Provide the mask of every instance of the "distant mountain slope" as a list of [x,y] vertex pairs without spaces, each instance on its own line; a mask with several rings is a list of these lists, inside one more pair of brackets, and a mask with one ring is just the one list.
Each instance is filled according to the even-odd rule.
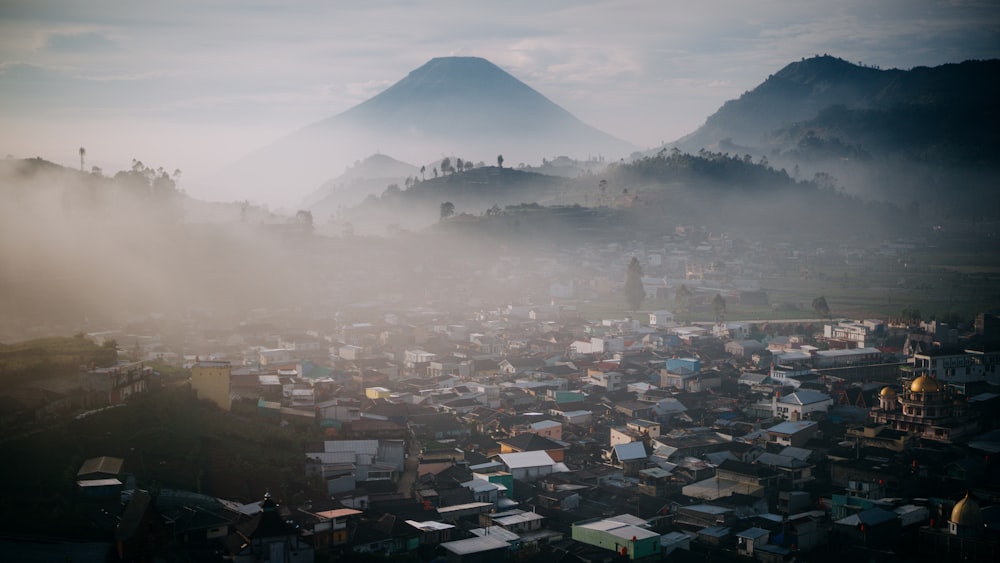
[[299,208],[311,210],[316,217],[326,217],[342,206],[351,206],[361,201],[370,194],[380,194],[391,184],[403,185],[405,178],[419,175],[419,167],[395,159],[385,154],[375,154],[355,163],[340,176],[326,181],[317,189],[302,200]]
[[338,115],[310,125],[245,158],[230,170],[236,180],[229,188],[233,198],[294,202],[324,181],[337,175],[348,164],[378,151],[411,162],[426,162],[447,154],[461,154],[478,161],[493,162],[501,153],[508,163],[540,161],[544,157],[566,155],[577,158],[602,155],[612,159],[629,154],[636,147],[581,122],[552,101],[485,59],[472,57],[446,57],[433,59],[378,95]]
[[900,141],[907,143],[910,151],[925,152],[920,145],[940,145],[943,135],[956,152],[981,149],[984,142],[991,144],[990,151],[999,146],[996,126],[1000,124],[1000,61],[970,61],[931,68],[920,67],[909,70],[882,70],[859,66],[831,56],[819,56],[790,64],[738,99],[727,102],[696,131],[675,144],[680,148],[692,152],[704,148],[716,148],[727,142],[735,146],[761,149],[771,154],[793,150],[810,129],[828,138],[837,137],[840,143],[888,152],[898,149]]
[[727,102],[695,132],[671,145],[692,153],[704,150],[766,158],[772,167],[788,169],[795,179],[809,179],[818,174],[829,176],[838,188],[865,199],[946,206],[955,212],[990,213],[978,201],[991,196],[1000,177],[1000,162],[995,156],[1000,150],[1000,60],[975,61],[906,70],[883,70],[855,65],[834,57],[824,56],[793,62],[738,99]]

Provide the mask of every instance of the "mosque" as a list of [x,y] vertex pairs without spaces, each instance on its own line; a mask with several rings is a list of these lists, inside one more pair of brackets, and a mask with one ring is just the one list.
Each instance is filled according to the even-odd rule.
[[[968,493],[955,504],[950,513],[946,527],[935,527],[932,519],[930,526],[925,526],[920,530],[919,541],[922,559],[930,561],[1000,561],[1000,542],[995,524],[997,514],[992,513],[993,506],[982,510],[979,503],[972,495]],[[983,517],[985,511],[991,511],[992,518]],[[988,524],[985,520],[993,520],[993,525]]]
[[912,434],[920,438],[947,443],[977,430],[975,419],[963,396],[943,385],[935,378],[928,375],[923,375],[916,378],[900,393],[890,385],[881,389],[878,405],[871,408],[871,417],[876,424],[883,424],[892,429]]

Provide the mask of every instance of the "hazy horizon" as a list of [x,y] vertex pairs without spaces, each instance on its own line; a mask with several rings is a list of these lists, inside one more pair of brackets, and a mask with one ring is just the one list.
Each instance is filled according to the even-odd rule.
[[338,114],[374,96],[432,58],[451,55],[479,56],[490,60],[593,127],[641,147],[650,148],[691,133],[727,100],[734,99],[792,61],[822,53],[883,68],[908,68],[1000,56],[1000,41],[995,34],[1000,8],[992,3],[890,2],[872,6],[862,2],[809,5],[782,1],[763,6],[734,2],[675,11],[649,0],[609,2],[486,5],[442,2],[372,6],[367,4],[261,3],[253,5],[187,3],[141,7],[117,1],[78,4],[67,2],[5,2],[0,67],[0,149],[6,157],[41,157],[66,166],[79,165],[78,148],[87,148],[86,164],[110,172],[128,168],[131,159],[185,172],[180,186],[196,198],[211,194],[203,186],[210,173],[309,124]]

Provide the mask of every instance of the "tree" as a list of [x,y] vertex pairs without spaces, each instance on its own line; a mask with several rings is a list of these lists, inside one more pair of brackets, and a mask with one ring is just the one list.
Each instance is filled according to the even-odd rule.
[[311,211],[307,210],[299,210],[296,214],[295,219],[297,223],[302,225],[305,232],[312,233],[314,228],[313,217]]
[[674,301],[687,313],[689,313],[690,300],[694,296],[688,287],[683,283],[675,292]]
[[472,161],[467,160],[464,164],[464,167],[466,171],[470,170],[474,168],[474,163],[473,165]]
[[812,301],[812,307],[816,314],[821,317],[830,318],[830,309],[825,296],[821,296],[816,298]]
[[456,158],[455,171],[460,172],[464,170],[464,164],[463,159],[459,158]]
[[721,295],[721,293],[717,293],[712,302],[713,310],[715,315],[716,323],[721,323],[724,318],[726,311],[726,304],[725,300]]
[[447,201],[440,204],[440,219],[446,219],[454,214],[455,207],[453,203],[449,201]]
[[645,291],[642,281],[643,271],[637,257],[633,256],[627,267],[625,286],[625,294],[626,300],[630,308],[633,312],[638,310],[645,298]]
[[449,157],[445,157],[440,164],[441,173],[446,174],[453,169],[452,168],[451,161]]
[[425,176],[426,166],[424,165],[422,165],[420,169],[421,177],[422,180],[425,180]]
[[504,159],[501,153],[500,155],[497,156],[497,166],[500,168],[502,168],[504,160]]
[[84,171],[84,159],[86,152],[85,148],[80,146],[79,150],[80,162],[80,168],[81,172]]

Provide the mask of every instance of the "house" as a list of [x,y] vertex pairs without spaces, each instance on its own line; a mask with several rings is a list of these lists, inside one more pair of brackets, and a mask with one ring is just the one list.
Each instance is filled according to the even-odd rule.
[[156,508],[151,495],[146,490],[134,490],[122,514],[115,532],[115,538],[118,556],[121,561],[135,561],[152,560],[170,544],[171,536],[168,526]]
[[324,451],[306,453],[307,463],[307,472],[323,479],[327,484],[328,494],[352,490],[365,481],[396,481],[403,470],[405,459],[405,442],[401,440],[324,440]]
[[879,507],[874,507],[835,521],[834,520],[833,533],[839,543],[856,543],[871,548],[880,549],[888,547],[899,536],[902,526],[901,521],[896,513]]
[[191,386],[199,399],[205,399],[213,403],[221,409],[227,411],[231,410],[231,364],[226,361],[200,361],[191,366]]
[[272,500],[269,494],[266,494],[260,505],[261,510],[251,518],[236,525],[237,531],[227,538],[226,545],[230,559],[236,563],[251,563],[281,561],[288,563],[311,563],[315,557],[314,548],[300,536],[297,529],[292,525],[286,522],[280,514],[278,505]]
[[759,547],[767,544],[770,537],[770,532],[764,528],[753,527],[736,534],[737,544],[737,552],[741,555],[754,557],[754,550],[755,546]]
[[493,525],[501,527],[507,531],[522,535],[537,531],[543,529],[544,516],[535,512],[528,512],[518,509],[514,509],[507,511],[484,515],[483,518]]
[[565,423],[577,426],[586,426],[590,424],[593,415],[591,411],[587,410],[579,410],[581,409],[564,411],[560,409],[551,409],[547,412],[555,418],[562,419]]
[[631,561],[649,558],[659,558],[661,554],[660,535],[645,527],[641,527],[634,523],[611,519],[592,519],[572,524],[572,540],[586,544],[603,548]]
[[810,390],[800,390],[784,396],[780,396],[780,392],[772,397],[772,417],[795,421],[806,419],[813,413],[826,413],[833,403],[833,398],[822,392]]
[[797,420],[793,420],[780,423],[767,429],[768,441],[774,443],[784,446],[802,447],[811,439],[816,436],[819,430],[819,425],[816,421]]
[[351,518],[361,515],[364,512],[354,509],[345,507],[337,509],[315,512],[316,515],[325,521],[325,526],[313,528],[314,536],[318,538],[321,534],[328,536],[324,542],[328,546],[333,546],[342,545],[348,542],[349,538],[348,529],[348,524]]
[[663,310],[649,311],[649,325],[653,327],[658,327],[667,326],[674,322],[674,315],[669,311]]
[[758,457],[755,463],[771,468],[779,474],[778,483],[782,490],[801,489],[807,484],[815,480],[813,474],[814,464],[789,456],[765,452]]
[[623,472],[626,477],[637,477],[640,471],[646,467],[649,455],[643,442],[639,441],[625,444],[620,444],[613,446],[610,452],[610,463],[616,467],[622,468]]
[[515,480],[532,481],[557,470],[555,461],[544,450],[503,454],[499,454],[499,458],[505,469]]
[[484,536],[442,543],[439,548],[445,555],[448,563],[489,563],[506,560],[511,545],[506,541],[493,536],[486,535]]
[[543,420],[529,424],[526,432],[531,432],[553,440],[561,440],[563,427],[562,423],[550,420]]
[[122,471],[123,459],[106,456],[103,456],[86,460],[78,471],[77,476],[77,485],[83,496],[90,498],[113,498],[119,496],[123,488]]
[[508,453],[538,451],[545,451],[555,461],[559,462],[563,461],[564,452],[569,446],[537,434],[525,432],[516,435],[510,438],[502,439],[497,440],[501,447],[500,453]]
[[725,344],[724,348],[727,353],[731,354],[735,357],[742,359],[750,359],[755,353],[759,353],[766,349],[765,345],[756,340],[733,340]]
[[153,368],[144,365],[141,360],[136,362],[120,362],[114,366],[103,368],[95,368],[81,372],[79,382],[82,389],[94,397],[96,403],[106,405],[115,405],[125,403],[131,396],[146,392]]
[[726,460],[716,468],[715,486],[720,493],[724,489],[728,489],[729,493],[713,497],[728,496],[733,492],[755,496],[762,496],[777,485],[778,473],[766,466],[755,464],[750,464],[732,460]]
[[635,401],[616,401],[614,404],[614,410],[625,415],[631,419],[639,418],[640,419],[647,419],[652,418],[654,407],[654,403],[643,401],[633,400]]
[[592,369],[588,375],[588,382],[599,387],[603,387],[608,393],[620,390],[622,387],[622,380],[623,374],[616,371],[612,371],[604,372]]

